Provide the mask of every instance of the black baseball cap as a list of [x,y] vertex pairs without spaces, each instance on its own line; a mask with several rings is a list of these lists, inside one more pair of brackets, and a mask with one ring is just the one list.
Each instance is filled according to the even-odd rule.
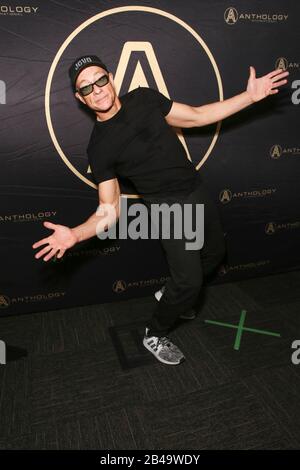
[[78,58],[73,62],[69,69],[69,74],[74,91],[76,90],[75,86],[77,77],[81,71],[90,66],[96,65],[102,68],[108,72],[108,68],[106,66],[101,60],[100,58],[95,55],[86,55]]

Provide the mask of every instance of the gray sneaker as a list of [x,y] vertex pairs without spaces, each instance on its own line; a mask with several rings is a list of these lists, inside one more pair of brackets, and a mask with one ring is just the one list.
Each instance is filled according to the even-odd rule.
[[150,329],[146,328],[145,335],[143,341],[143,345],[161,362],[165,364],[172,365],[177,365],[184,361],[185,357],[181,351],[176,345],[172,343],[170,339],[167,337],[148,336],[148,330]]
[[[179,318],[181,319],[188,320],[192,320],[196,318],[196,311],[193,309],[190,310],[184,313],[180,314]],[[157,301],[161,301],[160,300],[165,290],[165,286],[161,286],[163,287],[154,294]]]

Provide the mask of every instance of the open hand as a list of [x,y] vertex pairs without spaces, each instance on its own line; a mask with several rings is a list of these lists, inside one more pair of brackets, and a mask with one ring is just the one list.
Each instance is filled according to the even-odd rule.
[[35,254],[35,258],[38,259],[46,254],[47,255],[43,258],[45,262],[49,260],[54,256],[60,258],[64,255],[65,251],[75,245],[77,241],[76,237],[73,232],[70,228],[62,225],[52,223],[47,221],[42,224],[47,228],[54,230],[52,235],[40,240],[32,245],[32,249],[38,248],[41,246],[46,245],[45,247]]
[[283,78],[289,75],[289,71],[284,71],[281,69],[276,69],[260,78],[256,78],[256,74],[254,66],[250,66],[250,73],[248,81],[247,90],[253,102],[259,101],[265,98],[270,95],[278,93],[278,87],[279,87],[287,83],[287,80]]

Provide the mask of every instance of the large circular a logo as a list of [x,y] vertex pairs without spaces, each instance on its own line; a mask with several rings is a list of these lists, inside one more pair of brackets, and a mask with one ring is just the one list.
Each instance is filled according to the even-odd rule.
[[[45,112],[48,129],[54,146],[62,160],[73,173],[90,187],[98,188],[88,176],[90,172],[87,161],[86,148],[93,123],[91,119],[86,119],[84,114],[72,92],[67,71],[69,66],[77,56],[91,53],[99,55],[111,70],[116,70],[114,78],[117,94],[124,87],[124,93],[139,86],[149,86],[158,90],[173,99],[174,89],[170,90],[169,80],[165,79],[165,70],[172,68],[168,73],[176,85],[177,94],[195,95],[195,103],[189,103],[195,105],[204,104],[206,100],[210,101],[223,100],[223,91],[221,77],[215,60],[207,45],[197,32],[181,19],[165,11],[153,7],[127,6],[107,10],[93,16],[78,26],[67,38],[56,53],[48,74],[45,92]],[[220,121],[213,132],[201,136],[201,145],[193,138],[186,144],[188,137],[179,132],[178,136],[186,149],[188,158],[192,161],[197,170],[204,164],[215,146],[221,126]],[[121,30],[127,20],[127,30]],[[145,59],[135,55],[142,52]],[[135,70],[132,65],[132,58],[135,58]],[[184,45],[180,35],[184,36]],[[155,22],[151,16],[156,15]],[[188,155],[190,150],[193,158]],[[124,15],[119,20],[118,15]],[[205,146],[199,150],[200,145]]]

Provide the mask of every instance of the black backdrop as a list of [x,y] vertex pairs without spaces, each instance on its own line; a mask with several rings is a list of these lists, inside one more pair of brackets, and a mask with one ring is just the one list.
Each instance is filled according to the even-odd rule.
[[[88,168],[86,147],[93,122],[92,118],[73,97],[67,72],[70,63],[81,54],[98,54],[114,74],[120,95],[139,85],[155,87],[176,101],[199,105],[229,97],[245,90],[250,65],[255,66],[258,76],[284,65],[290,72],[289,83],[280,93],[227,119],[221,124],[199,129],[184,130],[183,137],[190,156],[219,209],[227,239],[228,255],[214,282],[223,282],[299,268],[299,139],[297,114],[299,110],[299,32],[300,6],[296,1],[268,1],[155,0],[139,2],[91,0],[33,1],[0,3],[0,29],[1,195],[0,218],[1,244],[0,314],[24,313],[149,295],[163,283],[168,272],[159,243],[154,240],[90,240],[69,251],[62,260],[47,263],[35,259],[31,244],[50,233],[41,223],[46,220],[71,226],[82,223],[97,207],[97,192]],[[132,195],[132,189],[123,181],[122,190]]]

